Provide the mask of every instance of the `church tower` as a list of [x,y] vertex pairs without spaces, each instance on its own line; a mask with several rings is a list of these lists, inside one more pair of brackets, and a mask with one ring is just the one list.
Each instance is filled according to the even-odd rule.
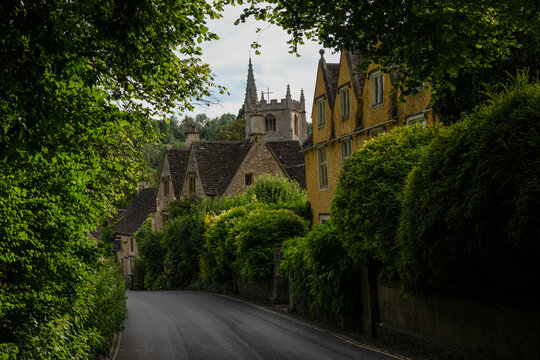
[[288,140],[297,140],[302,144],[307,137],[307,131],[305,105],[305,100],[303,91],[301,89],[300,100],[293,100],[291,95],[290,86],[287,85],[285,97],[279,100],[271,99],[268,92],[266,100],[264,90],[258,99],[252,63],[249,58],[248,73],[244,106],[246,125],[246,138],[249,138],[252,132],[250,118],[252,115],[262,116],[264,120],[263,128],[264,132],[264,137],[266,141]]

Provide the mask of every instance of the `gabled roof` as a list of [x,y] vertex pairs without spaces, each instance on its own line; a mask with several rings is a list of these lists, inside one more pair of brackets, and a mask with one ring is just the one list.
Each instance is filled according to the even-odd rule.
[[174,193],[175,197],[179,197],[182,190],[184,180],[184,176],[187,168],[190,154],[190,150],[186,149],[167,149],[166,153],[169,164]]
[[122,218],[114,227],[115,232],[119,235],[124,235],[131,236],[140,228],[150,213],[156,211],[156,187],[141,190],[137,196],[126,210]]
[[359,99],[362,97],[363,90],[365,82],[367,76],[365,71],[360,71],[359,67],[362,62],[362,58],[350,52],[346,52],[345,55],[350,75],[351,75],[351,81],[356,98]]
[[304,188],[306,188],[305,169],[305,165],[304,156],[301,152],[299,141],[289,140],[287,141],[274,141],[266,143],[269,148],[288,175],[291,179],[296,181]]
[[[125,213],[126,209],[116,209],[117,213],[112,215],[107,221],[108,226],[109,225],[113,224],[123,217]],[[104,230],[100,227],[95,230],[96,231],[91,231],[90,233],[92,237],[96,239],[100,239]]]
[[223,195],[253,144],[248,141],[214,141],[208,142],[202,141],[200,142],[193,142],[191,146],[191,151],[198,168],[199,178],[206,195],[210,195],[219,196]]
[[335,108],[334,107],[336,91],[339,73],[339,63],[327,63],[323,56],[324,52],[323,53],[321,49],[321,58],[319,61],[319,67],[323,79],[328,102],[331,109]]

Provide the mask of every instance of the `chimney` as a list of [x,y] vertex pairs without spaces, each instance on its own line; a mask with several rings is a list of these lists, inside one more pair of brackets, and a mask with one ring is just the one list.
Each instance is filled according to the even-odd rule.
[[265,132],[264,131],[264,117],[261,115],[256,113],[249,116],[250,128],[249,138],[251,142],[258,142],[263,140],[261,139],[264,139]]
[[189,149],[190,149],[192,142],[196,141],[200,141],[199,134],[199,133],[196,129],[194,125],[191,131],[185,133],[185,138],[186,148]]

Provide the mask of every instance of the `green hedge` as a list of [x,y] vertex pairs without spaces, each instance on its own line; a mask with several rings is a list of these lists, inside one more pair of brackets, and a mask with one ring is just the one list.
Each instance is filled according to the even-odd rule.
[[420,157],[423,149],[440,129],[435,127],[410,126],[397,128],[391,132],[380,135],[366,143],[345,162],[332,202],[332,218],[336,228],[342,236],[347,253],[357,262],[382,264],[382,274],[387,277],[395,277],[395,259],[397,255],[395,239],[400,211],[400,194],[409,172]]
[[308,303],[312,309],[321,310],[331,314],[338,315],[341,319],[358,308],[360,300],[358,281],[359,276],[358,269],[343,247],[339,234],[330,221],[316,227],[304,237],[297,237],[286,240],[283,244],[283,260],[281,266],[281,271],[292,279],[294,292],[293,298],[296,303]]
[[400,258],[400,274],[405,290],[410,293],[429,291],[486,297],[498,297],[525,298],[534,296],[530,286],[537,283],[537,276],[540,272],[540,225],[540,83],[528,84],[526,77],[521,76],[503,94],[493,96],[489,104],[478,108],[467,118],[442,132],[430,145],[418,165],[410,174],[405,192],[399,232]]
[[236,271],[241,275],[251,280],[266,278],[272,273],[272,269],[274,257],[273,245],[277,243],[282,242],[290,238],[303,235],[307,232],[308,222],[289,210],[258,209],[248,213],[246,216],[239,217],[232,230],[236,234],[236,259],[234,265]]

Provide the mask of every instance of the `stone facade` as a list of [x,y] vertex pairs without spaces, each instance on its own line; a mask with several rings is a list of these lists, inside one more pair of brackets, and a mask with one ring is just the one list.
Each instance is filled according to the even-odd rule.
[[[360,59],[349,53],[342,53],[338,64],[326,63],[322,50],[317,73],[312,115],[313,132],[312,137],[303,143],[306,171],[306,188],[313,212],[313,223],[318,224],[330,217],[330,205],[344,159],[342,150],[348,147],[350,153],[360,148],[364,142],[379,133],[390,130],[396,126],[402,126],[414,121],[429,124],[435,123],[430,104],[430,92],[426,91],[406,99],[406,104],[398,104],[398,94],[392,94],[395,76],[391,74],[381,74],[375,64],[371,64],[365,73],[356,72]],[[326,181],[321,182],[319,157],[325,156],[321,153],[326,153]],[[379,89],[377,98],[372,89]],[[324,108],[324,117],[320,115]]]
[[307,137],[307,130],[305,110],[305,100],[303,90],[301,91],[300,100],[293,100],[291,94],[289,85],[288,84],[285,97],[279,100],[273,99],[265,99],[263,91],[259,99],[254,78],[252,64],[250,58],[249,62],[248,75],[244,105],[246,125],[246,139],[248,139],[253,132],[252,125],[250,118],[254,115],[261,115],[265,120],[264,133],[266,141],[292,140],[296,140],[302,143]]

